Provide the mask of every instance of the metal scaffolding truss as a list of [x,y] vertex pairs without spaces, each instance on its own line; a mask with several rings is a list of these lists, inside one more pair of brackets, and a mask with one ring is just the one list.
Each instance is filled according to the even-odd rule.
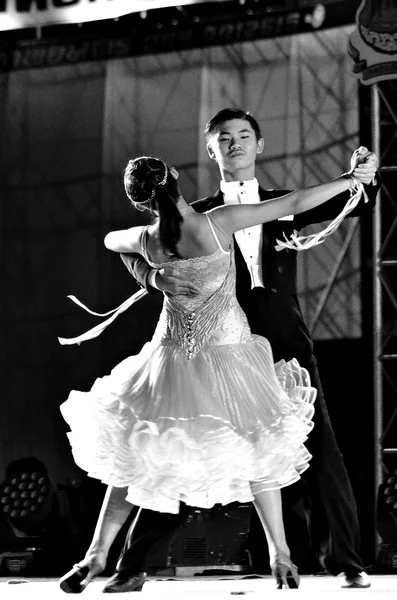
[[[203,133],[206,122],[221,108],[231,106],[246,108],[259,120],[265,140],[265,150],[256,163],[258,178],[264,187],[289,189],[311,185],[331,179],[348,169],[350,156],[359,143],[358,97],[357,82],[351,75],[351,67],[346,48],[351,26],[328,31],[194,50],[111,61],[107,63],[107,89],[104,110],[103,166],[105,175],[104,185],[116,190],[125,157],[145,153],[155,154],[172,161],[178,168],[186,198],[192,199],[213,193],[219,185],[219,171],[206,153]],[[360,226],[358,220],[347,219],[336,233],[323,245],[301,254],[299,258],[299,290],[303,313],[315,339],[359,338],[361,333],[360,256]],[[121,213],[124,200],[121,194],[117,199]]]
[[397,181],[397,82],[390,80],[372,85],[371,98],[373,147],[380,158],[380,172],[382,180],[380,199],[376,206],[373,234],[373,299],[374,317],[373,324],[374,348],[375,439],[376,479],[376,492],[384,480],[396,471],[397,463],[397,197],[396,193]]
[[[297,71],[298,75],[297,84],[299,119],[299,142],[293,162],[295,186],[304,187],[327,180],[348,168],[351,155],[359,143],[358,98],[356,82],[350,77],[349,66],[343,47],[343,41],[329,31],[329,35],[302,36],[298,49]],[[360,224],[358,219],[346,219],[338,230],[323,245],[301,254],[299,275],[301,290],[301,303],[306,319],[314,339],[337,339],[356,338],[361,336],[360,260],[358,251],[360,236]],[[318,230],[317,225],[310,230]]]

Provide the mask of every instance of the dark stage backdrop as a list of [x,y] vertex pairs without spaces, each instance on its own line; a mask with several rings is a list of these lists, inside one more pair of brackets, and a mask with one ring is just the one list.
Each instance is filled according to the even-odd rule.
[[[151,299],[143,302],[96,341],[79,346],[63,347],[58,343],[57,336],[72,336],[96,324],[98,320],[84,313],[67,299],[67,294],[75,294],[95,310],[108,310],[138,289],[117,256],[107,252],[103,245],[103,236],[113,227],[131,225],[131,210],[127,203],[116,203],[103,193],[104,183],[102,160],[103,110],[106,78],[103,67],[90,65],[90,72],[86,69],[83,80],[80,74],[60,70],[56,73],[28,72],[18,75],[12,83],[3,78],[1,149],[1,296],[0,300],[2,400],[0,404],[0,429],[1,477],[9,461],[33,455],[44,461],[56,482],[83,476],[73,463],[66,438],[66,428],[58,408],[72,388],[88,390],[96,376],[103,375],[126,354],[137,352],[151,334]],[[121,194],[121,175],[113,195]]]

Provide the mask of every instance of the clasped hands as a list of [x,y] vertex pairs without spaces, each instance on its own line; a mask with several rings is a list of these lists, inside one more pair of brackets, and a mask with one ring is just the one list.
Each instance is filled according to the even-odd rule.
[[365,185],[369,185],[375,182],[376,173],[378,168],[378,159],[375,153],[369,151],[366,147],[361,146],[355,150],[351,158],[351,170],[348,172],[355,177],[359,181]]

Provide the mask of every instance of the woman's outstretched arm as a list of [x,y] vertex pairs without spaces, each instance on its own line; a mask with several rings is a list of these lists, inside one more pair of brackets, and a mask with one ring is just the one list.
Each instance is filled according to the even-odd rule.
[[312,186],[308,188],[296,190],[286,195],[255,204],[231,205],[218,207],[212,210],[211,213],[227,233],[232,234],[236,231],[266,222],[273,221],[288,215],[301,213],[316,207],[322,204],[337,195],[350,189],[353,183],[352,176],[359,181],[361,180],[354,170],[352,175],[343,175],[327,183]]

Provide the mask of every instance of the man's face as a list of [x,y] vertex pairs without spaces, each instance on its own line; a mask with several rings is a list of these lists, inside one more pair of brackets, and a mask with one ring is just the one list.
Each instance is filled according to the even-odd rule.
[[[254,175],[256,156],[262,152],[264,143],[263,139],[257,140],[253,129],[249,122],[243,119],[232,119],[221,124],[208,143],[207,148],[210,157],[216,161],[222,174],[246,173],[253,177]],[[252,174],[247,172],[252,171]]]

